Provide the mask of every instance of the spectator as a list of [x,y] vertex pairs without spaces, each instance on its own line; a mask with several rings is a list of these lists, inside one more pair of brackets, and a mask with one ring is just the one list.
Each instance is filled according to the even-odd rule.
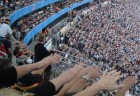
[[[37,62],[41,60],[45,57],[51,55],[51,53],[44,47],[45,41],[45,36],[41,35],[40,37],[39,35],[38,42],[35,46],[34,53],[35,51],[35,62]],[[46,76],[48,80],[49,80],[51,73],[51,66],[48,66],[45,71],[46,72]]]
[[8,58],[12,59],[12,46],[11,39],[11,35],[7,34],[5,38],[7,38],[3,41],[4,47],[5,45],[6,52],[8,56]]
[[3,42],[3,40],[4,40],[6,35],[8,34],[12,34],[12,30],[8,24],[6,24],[6,18],[2,17],[4,18],[1,18],[2,25],[1,23],[0,28],[0,41]]

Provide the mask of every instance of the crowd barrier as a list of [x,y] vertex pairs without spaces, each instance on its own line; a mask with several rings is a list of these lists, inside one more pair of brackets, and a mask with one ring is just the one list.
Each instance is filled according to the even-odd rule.
[[38,25],[29,32],[24,39],[24,44],[27,45],[32,38],[39,32],[48,25],[60,17],[66,13],[67,13],[78,7],[79,7],[83,5],[91,2],[95,0],[83,0],[83,1],[76,3],[69,7],[64,9],[53,15]]
[[61,0],[43,0],[40,2],[38,2],[34,4],[27,6],[16,11],[9,16],[10,21],[11,19],[10,25],[12,25],[15,21],[28,14],[43,7],[51,4],[57,2]]

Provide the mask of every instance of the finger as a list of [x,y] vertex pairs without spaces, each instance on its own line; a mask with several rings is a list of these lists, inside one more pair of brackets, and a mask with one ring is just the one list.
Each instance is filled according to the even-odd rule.
[[132,77],[133,84],[136,84],[138,82],[137,77]]
[[100,71],[102,69],[99,67],[96,67],[92,68],[93,70]]
[[113,74],[117,71],[115,70],[112,71],[107,74],[107,75],[111,76]]
[[52,56],[59,57],[60,55],[59,56],[56,52],[55,54],[51,54]]
[[108,69],[106,69],[103,73],[102,77],[106,76],[107,75]]
[[119,84],[121,85],[115,85],[115,91],[117,89],[124,88],[126,86],[123,84]]
[[60,55],[58,55],[54,56],[58,59],[60,58]]
[[138,80],[134,80],[134,84],[138,83]]
[[58,59],[57,58],[56,63],[58,63],[62,60]]
[[87,67],[88,67],[85,63],[80,63],[76,65],[80,66],[84,68]]
[[89,66],[85,68],[87,69],[86,70],[90,71],[94,69],[90,66]]
[[61,56],[58,54],[54,54],[54,56],[59,57]]
[[84,63],[79,63],[78,65],[83,66],[87,65]]
[[76,65],[72,68],[77,68],[81,70],[85,68],[84,67],[79,65]]
[[110,76],[113,76],[114,77],[119,75],[120,77],[121,72],[119,71],[120,72],[115,72]]
[[114,77],[111,78],[115,80],[114,82],[116,82],[120,77],[120,75],[118,75]]

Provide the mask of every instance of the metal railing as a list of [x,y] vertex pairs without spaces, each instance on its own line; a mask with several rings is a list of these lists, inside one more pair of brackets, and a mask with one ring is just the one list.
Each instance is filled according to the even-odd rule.
[[[60,63],[56,65],[53,65],[52,68],[53,72],[52,70],[52,74],[54,78],[58,76],[64,71],[65,71],[70,68],[71,68],[77,64],[81,63],[82,62],[83,62],[88,66],[93,66],[93,67],[97,66],[96,63],[98,61],[91,61],[91,64],[87,64],[86,60],[87,62],[87,59],[83,59],[76,56],[74,56],[70,54],[63,52],[59,50],[56,50],[56,54],[57,52],[61,57],[60,56],[61,60]],[[100,92],[104,94],[105,93],[110,95],[108,96],[114,96],[113,92],[108,92],[104,91],[106,92]],[[92,82],[94,82],[98,80],[97,78],[97,80],[93,80]],[[103,70],[100,71],[103,73]],[[78,61],[83,60],[81,62]],[[67,57],[64,56],[68,55],[67,56]]]

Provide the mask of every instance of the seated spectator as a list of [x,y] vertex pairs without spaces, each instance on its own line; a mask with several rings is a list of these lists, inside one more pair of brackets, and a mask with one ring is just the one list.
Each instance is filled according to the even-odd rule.
[[0,56],[4,57],[7,56],[5,47],[3,43],[0,43],[0,52],[1,50]]
[[4,70],[10,67],[12,64],[11,60],[9,59],[0,58],[0,71]]
[[12,48],[11,39],[11,35],[7,34],[4,41],[3,42],[4,45],[6,50],[6,54],[8,55],[8,58],[12,59]]
[[13,53],[16,57],[17,58],[21,56],[22,56],[23,52],[21,48],[22,47],[17,46],[16,48],[15,46],[15,49]]

